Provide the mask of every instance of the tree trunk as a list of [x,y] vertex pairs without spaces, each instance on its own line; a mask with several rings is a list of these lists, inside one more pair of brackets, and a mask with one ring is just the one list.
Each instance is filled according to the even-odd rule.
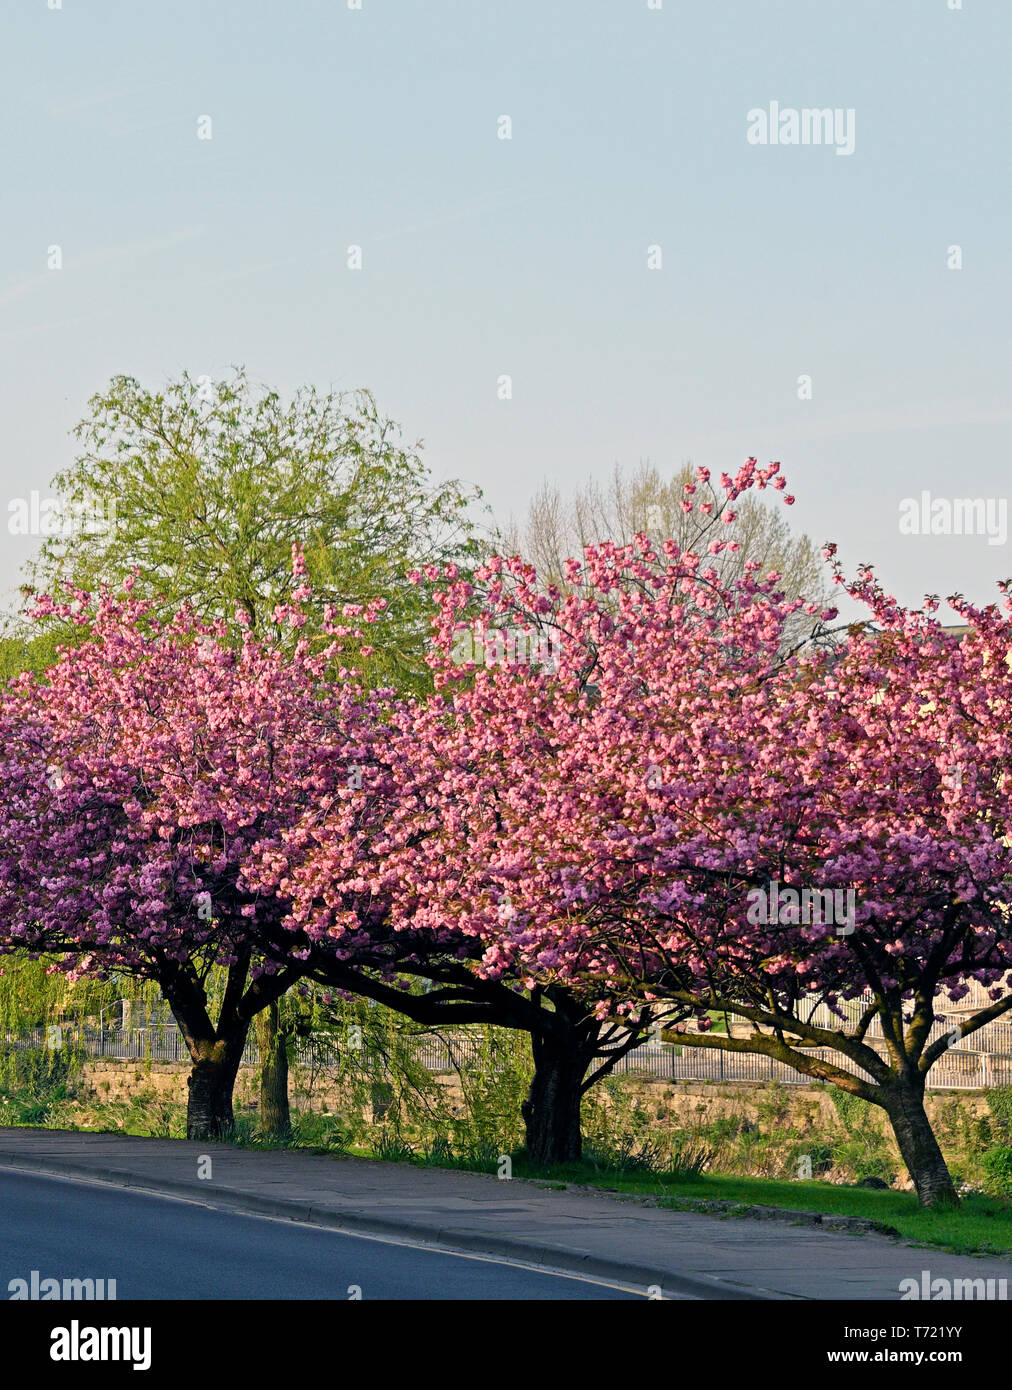
[[288,1088],[289,1069],[286,1039],[280,1027],[280,1008],[277,1000],[255,1016],[255,1026],[260,1062],[259,1095],[259,1129],[261,1137],[268,1140],[287,1140],[291,1134],[291,1121]]
[[576,1161],[582,1156],[582,1141],[580,1115],[583,1082],[593,1054],[564,1033],[560,1036],[534,1033],[531,1038],[535,1069],[528,1097],[521,1106],[526,1132],[526,1155],[529,1162],[539,1167]]
[[242,1036],[227,1042],[219,1040],[209,1044],[203,1051],[205,1055],[194,1062],[188,1079],[187,1138],[195,1140],[219,1140],[227,1136],[234,1123],[232,1099],[235,1082],[245,1043],[246,1030],[242,1029]]
[[917,1192],[921,1205],[925,1207],[959,1206],[959,1199],[924,1107],[924,1082],[922,1078],[905,1076],[883,1089],[883,1106],[890,1119],[901,1154]]

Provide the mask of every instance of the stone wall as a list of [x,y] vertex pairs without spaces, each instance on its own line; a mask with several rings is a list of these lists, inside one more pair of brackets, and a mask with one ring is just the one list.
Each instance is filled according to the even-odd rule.
[[[768,1086],[745,1083],[714,1083],[694,1081],[673,1081],[629,1076],[623,1079],[625,1094],[651,1114],[685,1123],[706,1122],[743,1112],[751,1123],[758,1123]],[[138,1061],[104,1058],[88,1062],[83,1069],[84,1084],[95,1100],[127,1102],[144,1092],[153,1099],[185,1104],[187,1096],[186,1080],[189,1069],[187,1063]],[[836,1112],[830,1092],[810,1087],[785,1088],[786,1121],[823,1129],[834,1128]],[[318,1112],[339,1114],[343,1098],[339,1087],[318,1074],[313,1081],[311,1098],[307,1093],[311,1078],[307,1070],[292,1068],[290,1089],[292,1104],[297,1109],[310,1108]],[[929,1117],[937,1119],[940,1108],[956,1096],[968,1115],[978,1118],[988,1114],[984,1091],[930,1092],[926,1101]],[[236,1109],[254,1109],[257,1097],[257,1073],[254,1067],[241,1067],[235,1091]],[[453,1073],[435,1077],[454,1104],[462,1101],[458,1078]]]

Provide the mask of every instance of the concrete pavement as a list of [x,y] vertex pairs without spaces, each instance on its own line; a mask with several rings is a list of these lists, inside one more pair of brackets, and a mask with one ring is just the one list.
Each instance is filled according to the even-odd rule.
[[390,1236],[431,1246],[497,1256],[538,1267],[570,1271],[681,1296],[714,1299],[898,1299],[900,1282],[929,1270],[932,1277],[1012,1279],[1012,1260],[963,1256],[916,1247],[885,1236],[839,1234],[816,1227],[667,1210],[630,1199],[576,1189],[561,1191],[528,1182],[448,1170],[308,1154],[292,1150],[260,1151],[185,1141],[20,1128],[0,1130],[0,1167],[74,1176],[152,1192],[176,1194],[213,1207],[280,1217],[353,1233]]

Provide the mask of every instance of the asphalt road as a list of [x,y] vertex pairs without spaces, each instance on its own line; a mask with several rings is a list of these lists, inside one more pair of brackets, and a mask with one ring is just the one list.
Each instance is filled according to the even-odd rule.
[[195,1203],[82,1182],[0,1170],[0,1298],[10,1298],[9,1283],[15,1279],[29,1280],[34,1269],[41,1278],[116,1279],[116,1299],[230,1300],[348,1300],[358,1288],[362,1300],[626,1300],[643,1296],[602,1282],[537,1271],[473,1256],[449,1254],[383,1240],[346,1235],[320,1228],[216,1210]]

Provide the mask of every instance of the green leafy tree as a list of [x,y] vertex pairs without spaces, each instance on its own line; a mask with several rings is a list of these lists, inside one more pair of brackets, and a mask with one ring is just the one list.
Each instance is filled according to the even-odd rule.
[[303,544],[316,614],[326,605],[360,604],[382,595],[388,602],[383,621],[373,629],[369,679],[408,690],[425,688],[429,675],[424,659],[431,584],[409,584],[406,572],[452,562],[469,571],[483,552],[471,509],[481,493],[454,480],[433,483],[416,447],[404,448],[396,424],[381,417],[369,392],[323,394],[308,386],[288,400],[250,381],[242,368],[217,381],[183,375],[160,391],[148,390],[132,377],[118,376],[90,402],[90,413],[74,431],[82,449],[73,464],[52,480],[74,529],[47,537],[29,570],[30,588],[48,591],[68,582],[88,591],[137,571],[134,594],[157,600],[167,611],[189,602],[202,619],[231,618],[240,606],[258,633],[271,623],[275,607],[292,597],[292,544]]

